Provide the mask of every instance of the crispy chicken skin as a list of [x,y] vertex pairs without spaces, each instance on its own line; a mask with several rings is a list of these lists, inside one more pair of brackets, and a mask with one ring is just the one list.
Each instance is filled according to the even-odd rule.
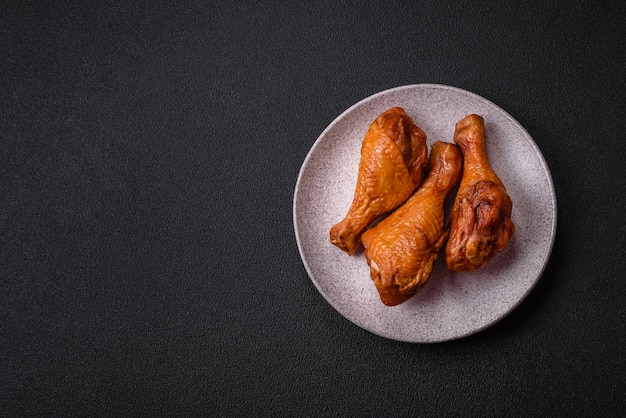
[[458,122],[455,127],[454,141],[460,148],[464,158],[464,165],[462,179],[456,196],[451,215],[450,235],[446,248],[446,264],[451,270],[459,272],[468,271],[484,268],[494,256],[505,248],[510,238],[514,233],[515,227],[511,219],[512,202],[502,182],[492,169],[486,153],[485,131],[483,118],[474,114],[470,114]]
[[358,176],[353,201],[345,218],[330,229],[330,242],[352,256],[360,247],[362,233],[377,218],[395,209],[409,197],[421,182],[423,177],[423,169],[427,161],[427,152],[426,135],[405,112],[402,108],[394,107],[382,113],[371,124],[362,142]]
[[421,289],[432,273],[433,265],[445,243],[447,232],[444,228],[444,202],[447,195],[459,182],[462,169],[462,156],[456,145],[437,141],[432,147],[427,169],[428,173],[423,183],[413,195],[393,213],[363,234],[362,239],[371,277],[379,293],[381,301],[386,305],[391,306],[403,303]]

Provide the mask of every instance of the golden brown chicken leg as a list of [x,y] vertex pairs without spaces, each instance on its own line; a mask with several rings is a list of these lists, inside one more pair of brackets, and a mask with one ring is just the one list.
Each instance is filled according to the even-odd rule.
[[427,167],[428,174],[421,186],[403,205],[381,222],[364,233],[362,238],[365,249],[365,254],[370,270],[371,277],[379,293],[382,302],[390,307],[404,302],[414,295],[424,284],[432,273],[433,265],[445,243],[447,232],[444,228],[444,203],[447,193],[456,186],[460,180],[462,167],[462,155],[456,146],[450,143],[436,142],[432,147]]
[[463,175],[454,204],[451,216],[450,236],[446,248],[446,263],[451,270],[459,272],[484,268],[495,255],[506,247],[510,237],[514,234],[515,228],[511,218],[512,202],[503,184],[490,165],[486,152],[484,121],[480,116],[471,113],[455,125],[454,141],[461,149],[464,159]]
[[362,233],[375,219],[395,209],[407,199],[422,181],[424,165],[427,161],[426,135],[400,107],[394,107],[381,114],[371,123],[362,143],[358,175],[353,201],[345,218],[330,229],[330,241],[351,256],[360,246]]

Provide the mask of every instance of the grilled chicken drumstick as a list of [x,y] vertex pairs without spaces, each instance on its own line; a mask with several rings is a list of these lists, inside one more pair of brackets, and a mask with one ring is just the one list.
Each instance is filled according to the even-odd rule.
[[505,248],[510,238],[514,234],[515,228],[511,218],[512,202],[502,182],[492,169],[486,153],[484,119],[478,115],[470,114],[458,122],[455,127],[454,141],[460,148],[464,158],[463,174],[451,215],[450,237],[446,246],[446,263],[451,270],[459,272],[484,268],[494,256]]
[[365,254],[370,270],[371,277],[384,304],[390,306],[401,304],[410,298],[420,289],[432,273],[433,265],[447,238],[447,232],[444,228],[444,203],[447,193],[456,186],[460,180],[462,168],[462,156],[456,145],[450,143],[436,142],[432,147],[427,169],[428,174],[423,183],[413,195],[393,213],[363,234],[362,238],[365,249]]
[[427,161],[426,135],[400,107],[394,107],[382,113],[371,124],[362,142],[358,176],[353,201],[345,218],[330,229],[330,241],[351,256],[360,248],[362,233],[375,219],[395,209],[409,197],[421,182],[423,177],[423,168]]

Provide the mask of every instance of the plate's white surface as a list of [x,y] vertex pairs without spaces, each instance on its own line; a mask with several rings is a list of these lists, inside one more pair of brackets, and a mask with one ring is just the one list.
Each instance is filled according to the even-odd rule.
[[[442,85],[420,84],[400,87],[381,92],[359,102],[344,112],[324,130],[313,146],[302,165],[295,189],[293,211],[296,240],[305,267],[313,283],[327,301],[342,315],[357,325],[375,334],[395,340],[414,342],[439,342],[467,336],[490,326],[513,310],[528,294],[542,274],[551,252],[556,232],[556,199],[550,172],[540,151],[531,137],[521,125],[502,109],[480,96],[457,88]],[[369,274],[369,269],[362,251],[350,257],[329,242],[329,228],[345,216],[354,194],[362,140],[369,125],[380,113],[393,106],[401,106],[427,134],[429,146],[437,140],[452,142],[455,123],[468,114],[475,113],[484,117],[487,141],[487,152],[493,167],[506,186],[513,202],[512,218],[516,227],[515,234],[504,251],[496,256],[484,270],[468,273],[453,273],[446,268],[443,255],[439,257],[432,274],[422,291],[405,303],[395,307],[388,307],[382,304]]]

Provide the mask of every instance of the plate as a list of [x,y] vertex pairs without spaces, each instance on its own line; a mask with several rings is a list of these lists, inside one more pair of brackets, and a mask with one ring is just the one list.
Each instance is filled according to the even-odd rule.
[[[355,104],[340,115],[321,133],[303,162],[296,184],[293,203],[293,218],[296,240],[303,264],[315,287],[334,309],[356,325],[377,335],[394,340],[417,343],[441,342],[465,337],[489,327],[510,313],[527,296],[541,276],[549,259],[556,233],[557,204],[552,178],[544,158],[531,136],[513,117],[493,103],[471,92],[444,85],[418,84],[398,87],[378,93]],[[362,251],[353,256],[348,256],[329,242],[329,229],[345,216],[353,198],[360,156],[360,146],[369,124],[382,112],[393,106],[402,107],[427,134],[429,147],[437,140],[452,142],[455,123],[470,113],[480,114],[485,120],[488,155],[494,169],[505,185],[513,202],[512,218],[517,229],[505,250],[497,255],[484,270],[466,273],[455,273],[448,270],[442,256],[436,261],[432,274],[423,289],[407,302],[394,307],[384,306],[379,298]]]

